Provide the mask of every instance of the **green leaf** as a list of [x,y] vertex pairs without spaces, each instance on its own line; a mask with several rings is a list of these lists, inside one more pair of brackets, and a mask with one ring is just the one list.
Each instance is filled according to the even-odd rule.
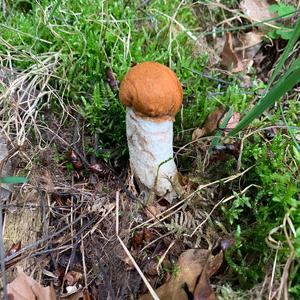
[[278,5],[278,9],[277,11],[280,17],[281,16],[287,14],[291,14],[295,12],[296,10],[296,8],[291,5],[288,5],[281,3]]
[[211,153],[214,147],[217,146],[217,145],[221,139],[223,132],[223,131],[226,127],[229,121],[233,114],[233,109],[230,107],[228,111],[227,111],[225,115],[224,120],[219,126],[219,129],[217,130],[215,135],[213,139],[209,148],[208,152]]
[[269,7],[270,12],[274,12],[278,13],[279,16],[282,16],[287,14],[291,14],[295,12],[296,10],[296,8],[295,7],[291,5],[288,5],[281,3],[277,4],[274,4]]
[[25,177],[13,176],[7,176],[3,177],[0,177],[0,183],[11,184],[22,184],[27,182],[28,180],[29,179]]
[[54,6],[52,10],[49,15],[48,20],[48,21],[51,20],[56,11],[60,5],[62,1],[63,0],[57,0],[57,1]]
[[293,146],[294,156],[295,159],[300,166],[300,153],[295,146]]
[[292,89],[300,80],[300,68],[297,69],[291,72],[290,69],[295,67],[292,66],[288,71],[287,72],[289,75],[282,78],[261,100],[238,124],[227,136],[232,136],[250,124],[253,120],[261,115],[266,109],[272,105],[281,98],[284,94]]
[[300,62],[298,58],[292,65],[285,73],[283,77],[275,84],[273,88],[269,91],[270,86],[274,81],[280,72],[289,55],[300,36],[300,18],[299,18],[293,32],[293,36],[289,41],[279,61],[267,86],[265,91],[265,95],[255,107],[248,113],[246,115],[228,135],[229,137],[234,135],[247,126],[256,118],[260,116],[266,109],[272,105],[281,98],[284,94],[292,89],[300,80],[300,67],[299,69]]
[[275,69],[269,82],[267,86],[266,91],[267,92],[274,81],[278,75],[284,64],[294,46],[298,40],[300,36],[300,18],[298,18],[298,20],[294,29],[293,34],[286,47]]

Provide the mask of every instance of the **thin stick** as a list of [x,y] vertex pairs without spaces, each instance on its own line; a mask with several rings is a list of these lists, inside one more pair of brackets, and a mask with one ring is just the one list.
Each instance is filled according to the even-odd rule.
[[[138,228],[142,227],[147,224],[153,221],[154,220],[158,220],[158,221],[148,226],[149,228],[153,226],[154,226],[167,218],[168,218],[175,213],[180,209],[180,206],[177,210],[173,211],[175,206],[176,207],[177,207],[186,202],[193,196],[201,190],[212,185],[220,183],[227,183],[241,176],[242,176],[255,166],[253,165],[248,168],[242,172],[235,175],[234,175],[220,179],[204,185],[199,185],[199,187],[193,192],[188,196],[177,203],[173,206],[168,209],[155,217],[151,218],[143,223],[136,226],[132,229],[132,231],[136,230]],[[172,212],[168,215],[165,215],[170,212]],[[163,217],[160,220],[159,217]]]
[[[225,203],[235,198],[237,196],[233,195],[225,199],[221,199],[218,203],[216,203],[210,212],[207,216],[194,230],[191,235],[187,235],[190,237],[192,237],[200,227],[202,227],[208,220],[214,211],[221,203]],[[260,186],[253,184],[251,184],[239,193],[239,195],[243,195],[248,189],[254,186],[255,187],[259,187],[260,189]]]
[[81,247],[82,260],[83,268],[84,276],[85,284],[85,288],[88,289],[87,278],[86,262],[85,261],[85,250],[83,238],[83,235],[81,235],[81,245],[80,249]]
[[173,245],[175,244],[175,240],[172,241],[172,242],[164,253],[160,258],[159,260],[156,268],[157,274],[159,274],[159,269],[165,258],[167,254],[170,250]]
[[124,243],[123,242],[121,238],[119,236],[119,199],[120,193],[118,190],[116,193],[116,235],[119,241],[125,252],[129,258],[139,274],[147,287],[150,293],[154,300],[160,300],[155,291],[152,287],[134,259]]
[[3,290],[4,295],[3,299],[6,300],[8,300],[7,289],[7,281],[5,269],[4,252],[3,233],[3,229],[2,225],[3,223],[2,212],[3,214],[2,208],[2,204],[0,204],[0,251],[1,269],[2,274]]
[[273,297],[272,292],[273,285],[275,276],[276,265],[277,263],[277,259],[279,247],[276,250],[275,258],[274,260],[272,272],[270,285],[269,286],[269,293],[268,300],[272,300]]

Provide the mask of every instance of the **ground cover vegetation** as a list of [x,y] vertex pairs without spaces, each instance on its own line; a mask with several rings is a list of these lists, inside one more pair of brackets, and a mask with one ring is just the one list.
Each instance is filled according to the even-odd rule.
[[[41,266],[36,268],[42,285],[53,284],[58,295],[70,294],[69,286],[76,286],[75,294],[86,299],[135,299],[147,292],[140,276],[123,250],[116,235],[120,237],[153,287],[157,288],[179,275],[176,259],[190,248],[216,249],[221,242],[226,243],[223,262],[210,278],[215,294],[221,299],[298,299],[300,295],[299,261],[300,257],[299,171],[300,160],[299,41],[300,30],[298,1],[264,1],[267,22],[262,22],[256,10],[247,6],[247,1],[224,0],[220,1],[88,1],[28,1],[3,1],[0,16],[0,72],[1,88],[0,117],[1,135],[7,137],[14,174],[29,181],[15,188],[18,196],[22,190],[37,190],[45,199],[39,244],[31,247],[29,252],[21,246],[22,258],[34,257]],[[184,89],[184,103],[176,118],[174,132],[174,151],[186,193],[179,205],[166,203],[162,200],[150,207],[141,202],[129,169],[125,122],[125,109],[119,101],[118,90],[120,82],[130,67],[144,61],[157,61],[170,67],[178,76]],[[10,251],[6,256],[6,272],[14,267],[16,256]],[[4,216],[13,204],[8,201],[0,205]],[[4,238],[6,250],[14,243],[8,235]],[[232,125],[221,118],[229,112]],[[120,191],[118,203],[116,208],[115,199],[116,191]],[[244,38],[247,34],[259,39],[254,41]],[[241,121],[245,124],[228,134]],[[10,183],[9,179],[2,177],[2,183]],[[206,299],[196,295],[196,288],[193,299]],[[32,263],[23,270],[32,270]],[[114,227],[118,219],[119,231]]]

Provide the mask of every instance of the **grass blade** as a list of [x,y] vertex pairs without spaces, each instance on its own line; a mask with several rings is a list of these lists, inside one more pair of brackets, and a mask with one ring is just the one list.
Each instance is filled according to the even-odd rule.
[[[266,109],[272,105],[281,98],[284,94],[292,89],[300,80],[300,68],[296,69],[296,71],[293,65],[287,72],[288,75],[283,77],[261,100],[238,124],[227,136],[232,136],[234,135],[247,126],[256,118],[262,114]],[[293,67],[293,71],[289,70]]]
[[25,177],[13,176],[8,176],[4,177],[0,177],[0,183],[11,184],[22,184],[27,182],[28,180],[29,179]]
[[256,118],[262,114],[267,108],[273,104],[278,100],[287,92],[291,90],[300,80],[300,58],[296,59],[290,67],[285,73],[283,77],[274,86],[271,91],[269,91],[270,87],[280,72],[289,55],[289,54],[297,42],[300,36],[300,18],[298,18],[296,25],[293,32],[293,35],[289,41],[277,65],[267,86],[265,90],[265,96],[261,100],[237,125],[229,134],[228,136],[233,136],[252,122]]
[[298,40],[300,36],[300,18],[298,18],[293,34],[286,47],[274,71],[266,89],[266,93],[268,91],[271,85],[276,78],[283,66],[291,51]]

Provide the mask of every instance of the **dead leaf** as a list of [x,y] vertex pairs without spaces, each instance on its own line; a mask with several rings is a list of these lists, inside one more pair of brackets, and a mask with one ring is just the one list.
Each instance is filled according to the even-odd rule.
[[[245,15],[250,19],[248,20],[255,22],[259,22],[276,17],[276,14],[270,12],[270,6],[267,0],[244,0],[240,2],[240,6]],[[266,29],[266,26],[263,26],[264,29]],[[271,24],[270,20],[268,23]]]
[[[240,117],[240,113],[236,112],[233,112],[233,113],[226,126],[225,131],[227,133],[228,133],[233,130],[238,123],[239,123]],[[225,117],[225,115],[220,121],[221,122],[218,122],[222,124]]]
[[83,164],[81,160],[75,151],[71,149],[68,153],[69,160],[72,164],[74,168],[76,171],[80,171],[83,167]]
[[[223,261],[223,251],[221,251],[216,255],[211,255],[211,250],[201,249],[189,249],[180,255],[177,266],[178,268],[178,272],[175,278],[173,277],[166,283],[156,290],[156,292],[160,300],[188,300],[188,296],[185,289],[194,292],[199,275],[202,274],[203,269],[206,265],[206,273],[209,279],[218,270],[221,265]],[[139,300],[151,300],[152,298],[150,294],[140,296]]]
[[94,164],[89,166],[89,170],[93,173],[97,174],[99,177],[103,178],[109,174],[108,168],[102,164],[98,163],[96,163]]
[[7,256],[9,256],[16,253],[17,252],[21,249],[21,241],[16,242],[18,243],[13,243],[9,250],[8,249]]
[[193,131],[192,136],[192,141],[194,141],[206,135],[206,130],[205,130],[202,128],[197,128]]
[[225,107],[221,106],[215,110],[215,111],[208,115],[208,116],[206,119],[202,128],[198,128],[195,130],[194,131],[192,135],[192,139],[193,141],[203,136],[211,134],[218,128],[218,125],[221,119],[224,115],[226,111]]
[[253,65],[255,56],[259,51],[264,34],[257,32],[253,31],[240,35],[234,36],[230,33],[226,33],[226,38],[222,53],[221,52],[222,61],[222,65],[224,66],[233,73],[242,72],[246,74],[249,72],[251,66]]
[[144,212],[148,218],[152,218],[155,217],[163,212],[165,209],[164,207],[159,205],[158,203],[155,203],[155,205],[149,205],[144,208]]
[[136,249],[140,247],[145,243],[149,242],[152,239],[153,235],[153,234],[151,230],[152,229],[144,228],[136,232],[133,238],[132,245],[133,243],[133,248]]
[[107,80],[108,83],[112,90],[116,90],[118,87],[118,83],[112,69],[111,68],[107,68],[106,72]]
[[75,285],[79,281],[83,278],[83,274],[79,272],[73,271],[71,271],[66,274],[65,279],[68,285],[71,286]]
[[234,73],[238,72],[243,71],[243,66],[242,62],[235,51],[233,47],[233,41],[231,33],[227,32],[225,36],[226,38],[223,50],[221,54],[222,61],[222,65],[223,65],[232,72]]
[[264,35],[263,33],[254,31],[249,31],[251,32],[248,32],[238,36],[236,41],[234,45],[234,49],[241,60],[251,60],[255,57],[259,50],[261,46],[262,38],[263,40]]
[[56,295],[54,290],[52,286],[44,287],[37,282],[32,278],[26,275],[20,267],[17,267],[17,276],[12,282],[7,285],[8,294],[15,300],[57,300]]
[[212,287],[210,284],[208,274],[207,276],[206,266],[205,266],[202,271],[201,275],[194,291],[193,297],[194,295],[194,300],[216,300],[216,297]]
[[[192,136],[192,140],[194,141],[203,136],[212,134],[217,130],[219,126],[223,121],[226,116],[226,111],[225,107],[221,106],[220,106],[213,112],[207,117],[202,128],[196,128],[193,133]],[[240,113],[236,112],[233,112],[233,113],[227,124],[225,129],[223,130],[227,133],[229,133],[238,123],[240,119]]]

